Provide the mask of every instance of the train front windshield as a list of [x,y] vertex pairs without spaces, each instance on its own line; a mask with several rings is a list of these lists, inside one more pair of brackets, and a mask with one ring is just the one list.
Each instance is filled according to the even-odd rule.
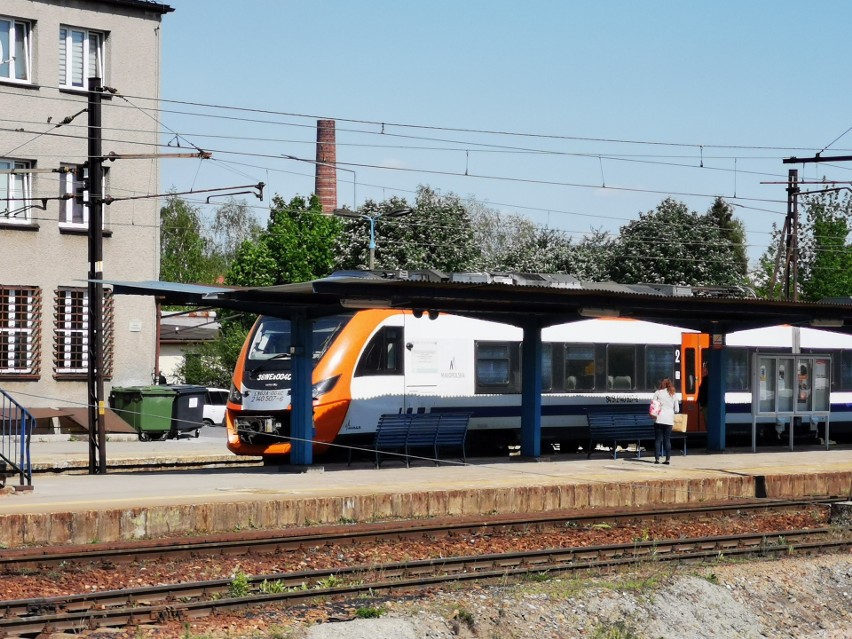
[[[259,321],[248,350],[246,366],[247,372],[260,368],[267,370],[290,370],[291,324],[289,320],[263,316]],[[315,320],[312,326],[312,357],[315,362],[319,360],[339,333],[351,318],[352,314],[325,317]]]

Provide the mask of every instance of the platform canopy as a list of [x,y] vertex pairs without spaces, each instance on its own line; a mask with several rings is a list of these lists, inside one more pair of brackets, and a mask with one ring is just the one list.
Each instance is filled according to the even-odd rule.
[[595,317],[623,317],[665,323],[709,333],[727,333],[739,330],[782,324],[823,328],[840,332],[852,332],[852,298],[839,298],[813,303],[758,299],[744,287],[696,287],[661,284],[624,284],[582,281],[565,274],[473,273],[447,273],[429,271],[346,271],[308,282],[267,287],[247,288],[195,285],[153,281],[134,282],[104,281],[117,294],[152,295],[165,305],[193,305],[288,317],[296,310],[310,318],[339,313],[349,309],[382,308],[410,309],[419,312],[448,312],[516,325],[537,324],[541,327]]
[[[534,458],[540,456],[541,412],[541,329],[547,326],[598,317],[622,317],[664,323],[718,335],[745,329],[782,324],[822,327],[845,332],[852,332],[852,301],[839,298],[814,304],[759,299],[742,287],[698,287],[656,284],[623,285],[611,282],[584,282],[566,274],[478,273],[446,273],[427,269],[423,271],[347,271],[309,282],[260,288],[233,288],[160,282],[128,282],[104,281],[118,294],[154,295],[162,304],[222,308],[291,319],[292,359],[291,416],[292,464],[311,465],[312,447],[311,359],[309,353],[311,319],[354,309],[381,308],[410,309],[416,314],[452,313],[515,325],[523,328],[521,454]],[[724,449],[724,411],[711,411],[708,445],[718,450]],[[719,349],[711,351],[712,384],[719,398],[724,397],[724,382]]]

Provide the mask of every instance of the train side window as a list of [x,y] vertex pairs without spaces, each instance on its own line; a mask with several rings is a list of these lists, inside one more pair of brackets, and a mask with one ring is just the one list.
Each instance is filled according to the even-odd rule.
[[656,390],[659,386],[660,381],[664,378],[668,377],[674,381],[678,377],[674,375],[675,359],[674,346],[647,346],[645,350],[645,368],[646,390]]
[[743,392],[748,390],[749,386],[748,352],[746,349],[732,348],[728,348],[726,355],[727,360],[726,375],[726,390],[734,392]]
[[372,338],[365,349],[362,355],[355,372],[355,376],[382,375],[397,375],[402,374],[403,368],[402,329],[398,327],[383,327]]
[[566,390],[575,391],[595,390],[595,348],[591,345],[565,345],[565,370]]
[[834,375],[838,381],[839,386],[838,390],[845,391],[852,390],[852,351],[843,350],[838,353],[832,353],[833,357],[833,361],[837,362],[837,370]]
[[549,343],[542,344],[541,365],[541,386],[542,392],[550,392],[553,388],[553,345]]
[[[614,345],[612,344],[607,347],[607,368],[608,390],[633,390],[636,376],[636,354],[634,345]],[[612,380],[611,384],[608,380]]]
[[506,342],[476,342],[476,382],[478,386],[493,387],[508,387],[511,380],[511,363],[510,344]]

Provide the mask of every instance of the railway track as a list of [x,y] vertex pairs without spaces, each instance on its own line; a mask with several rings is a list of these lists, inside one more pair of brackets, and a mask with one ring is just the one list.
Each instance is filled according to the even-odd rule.
[[80,546],[6,549],[0,554],[0,574],[42,567],[80,563],[122,563],[214,555],[229,556],[260,553],[271,553],[326,546],[337,546],[419,538],[433,539],[446,536],[496,534],[569,526],[581,527],[599,524],[616,524],[672,518],[687,518],[763,512],[779,512],[817,505],[825,505],[841,500],[820,498],[811,500],[769,501],[765,500],[661,509],[587,513],[558,512],[535,515],[525,513],[514,516],[470,517],[437,520],[393,522],[318,527],[314,529],[295,529],[215,535]]
[[657,561],[704,562],[741,557],[772,557],[821,553],[852,548],[852,530],[833,527],[805,530],[785,530],[768,533],[635,542],[628,544],[549,549],[511,553],[458,557],[336,568],[332,569],[248,576],[238,584],[235,579],[184,583],[56,597],[0,601],[0,636],[35,636],[45,632],[78,631],[100,627],[119,627],[201,617],[220,611],[230,611],[267,604],[292,604],[318,598],[346,598],[368,593],[394,593],[429,589],[462,582],[520,579],[530,575],[556,575],[568,572]]

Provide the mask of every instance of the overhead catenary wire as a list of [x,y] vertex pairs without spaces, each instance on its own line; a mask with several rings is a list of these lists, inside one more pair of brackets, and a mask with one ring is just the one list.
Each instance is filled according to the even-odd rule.
[[[430,131],[449,131],[456,133],[483,135],[500,135],[521,136],[525,138],[600,142],[610,144],[644,144],[679,147],[689,149],[699,149],[705,160],[712,156],[703,153],[707,149],[730,149],[759,151],[782,150],[787,153],[805,149],[782,147],[715,144],[615,138],[570,136],[509,131],[498,131],[457,127],[434,127],[427,125],[385,122],[380,131],[347,127],[339,128],[360,135],[380,135],[386,138],[404,135],[390,131],[395,126]],[[420,137],[431,143],[464,144],[466,149],[475,146],[474,153],[521,153],[581,157],[603,157],[617,161],[643,160],[647,157],[666,157],[659,154],[602,154],[598,152],[576,153],[478,142],[469,140],[450,139],[436,136],[407,136],[411,138]],[[196,102],[150,98],[141,96],[122,96],[144,102],[154,101],[158,104],[190,105],[196,107],[228,113],[236,112],[269,115],[279,118],[317,118],[313,115],[270,110],[207,104]],[[527,179],[483,173],[479,175],[469,173],[466,177],[498,181],[513,181],[574,188],[601,188],[601,185],[554,180],[532,181]],[[610,187],[606,190],[620,189],[629,192],[657,194],[667,196],[713,198],[720,193],[706,193],[657,189],[642,189],[628,186]],[[349,163],[350,166],[379,170],[405,170],[412,173],[417,172],[450,177],[462,177],[462,171],[440,171],[403,167],[389,167],[368,163]],[[765,198],[746,198],[738,196],[735,189],[733,194],[726,196],[730,204],[746,210],[763,210],[775,214],[779,212],[752,206],[747,203],[762,202],[779,204],[784,201]],[[315,122],[305,123],[284,122],[278,119],[237,118],[243,120],[279,126],[292,126],[311,131],[315,130]],[[152,108],[133,103],[119,104],[112,103],[110,108],[131,109],[144,113],[149,110],[156,114],[174,113],[172,109]],[[503,206],[519,210],[532,211],[540,210],[555,211],[558,207],[534,207],[493,202],[493,206]],[[238,156],[277,158],[277,154],[246,154],[230,149],[219,149],[217,153]],[[182,112],[179,116],[234,119],[233,115],[227,115],[192,112]],[[373,126],[376,121],[331,117],[335,120],[361,126]],[[217,159],[211,163],[234,172],[240,163]],[[562,215],[576,215],[607,220],[607,216],[594,213],[567,212]],[[62,99],[80,105],[79,96],[67,95],[60,98],[50,98],[38,95],[39,99]],[[404,190],[386,185],[369,184],[371,188],[400,192]],[[662,164],[687,168],[697,168],[693,163],[663,162]],[[152,145],[146,142],[116,138],[115,143]],[[266,172],[279,170],[271,166],[256,166],[258,170]],[[735,162],[740,159],[766,159],[736,155],[723,157],[734,157]],[[425,147],[418,150],[443,151],[445,147]],[[632,219],[628,217],[610,216],[614,219]],[[233,136],[238,141],[245,141],[241,136]],[[174,128],[168,127],[175,135],[179,135]],[[736,173],[746,173],[740,167]],[[151,146],[165,148],[158,143]],[[761,175],[773,175],[764,173],[754,172]],[[113,130],[104,126],[104,131]],[[449,148],[450,153],[456,149]],[[342,169],[346,164],[340,163]],[[298,175],[295,171],[289,174]],[[226,135],[219,139],[227,139]],[[682,157],[689,158],[689,154]]]

